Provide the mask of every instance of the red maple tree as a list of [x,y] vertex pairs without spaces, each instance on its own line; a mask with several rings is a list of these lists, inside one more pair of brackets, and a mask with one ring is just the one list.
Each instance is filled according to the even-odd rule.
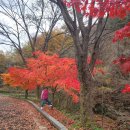
[[[80,87],[80,83],[78,79],[78,73],[75,59],[71,58],[61,58],[57,55],[56,54],[52,55],[48,55],[42,52],[38,51],[39,52],[35,52],[35,58],[31,58],[27,59],[27,68],[23,68],[13,67],[9,68],[9,72],[10,76],[13,81],[14,82],[10,84],[14,86],[15,87],[20,87],[23,89],[33,90],[36,89],[37,86],[49,86],[55,89],[56,91],[63,90],[70,95],[71,95],[74,102],[78,102],[79,98]],[[99,68],[94,68],[93,72],[92,73],[93,77],[96,73],[103,73],[103,70]],[[101,60],[97,60],[95,64],[99,65],[103,63]],[[89,63],[91,59],[90,56],[87,61]]]
[[[35,52],[35,54],[37,58],[31,58],[27,60],[27,65],[30,70],[34,73],[38,83],[39,83],[40,86],[44,85],[45,86],[50,86],[59,90],[63,89],[66,92],[70,95],[72,96],[74,102],[78,102],[78,95],[75,93],[79,93],[80,89],[80,84],[78,79],[78,75],[76,63],[75,59],[71,58],[61,58],[57,55],[56,54],[52,55],[47,55],[39,51],[37,52]],[[97,73],[103,73],[103,70],[99,68],[97,69],[95,68],[92,74],[94,75]],[[101,60],[97,60],[96,63],[98,65],[99,65],[103,63]],[[91,58],[89,57],[87,61],[89,63]]]

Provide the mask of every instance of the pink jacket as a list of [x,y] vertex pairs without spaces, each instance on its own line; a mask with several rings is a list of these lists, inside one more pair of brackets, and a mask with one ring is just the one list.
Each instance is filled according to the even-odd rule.
[[49,90],[46,89],[42,90],[41,97],[42,100],[47,99],[48,99],[48,91]]

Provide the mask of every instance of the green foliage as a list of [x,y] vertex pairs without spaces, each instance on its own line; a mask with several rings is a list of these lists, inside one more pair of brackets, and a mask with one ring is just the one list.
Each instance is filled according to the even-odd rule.
[[103,128],[96,127],[92,130],[103,130]]
[[111,28],[113,30],[117,30],[123,27],[125,26],[123,25],[126,25],[130,20],[130,15],[126,15],[128,16],[124,19],[123,20],[118,18],[113,19],[109,18],[107,24],[107,28]]
[[[72,97],[68,96],[64,91],[58,91],[60,92],[56,92],[55,97],[55,107],[56,107],[60,110],[64,110],[65,108],[66,112],[70,113],[74,113],[75,115],[75,112],[79,111],[80,107],[79,103],[75,103],[72,101]],[[49,95],[52,96],[50,98],[53,96]]]

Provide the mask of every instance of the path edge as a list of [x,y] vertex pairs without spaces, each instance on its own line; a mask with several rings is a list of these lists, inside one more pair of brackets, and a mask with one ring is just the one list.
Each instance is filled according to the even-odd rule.
[[37,106],[39,105],[37,105],[32,101],[27,99],[23,99],[11,96],[2,94],[0,95],[4,96],[17,99],[21,100],[26,101],[32,105],[39,113],[40,111],[40,114],[46,118],[49,122],[59,130],[68,130],[64,125],[57,120],[51,116],[46,112],[40,109],[41,108]]
[[32,105],[37,111],[41,113],[42,117],[43,116],[53,125],[59,130],[68,130],[64,125],[51,116],[46,112],[40,109],[40,107],[39,107],[33,102],[29,100],[25,100]]

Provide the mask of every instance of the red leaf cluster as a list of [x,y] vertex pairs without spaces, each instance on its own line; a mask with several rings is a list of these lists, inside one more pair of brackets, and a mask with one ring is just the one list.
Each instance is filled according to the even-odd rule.
[[113,37],[113,42],[117,42],[119,40],[123,40],[123,39],[128,37],[129,39],[130,37],[130,22],[121,29],[115,32],[114,39]]
[[[68,8],[72,7],[78,12],[82,14],[87,17],[89,16],[94,17],[106,17],[106,14],[109,14],[109,17],[112,18],[117,18],[117,17],[121,19],[124,19],[130,12],[130,0],[104,0],[106,1],[100,0],[63,0],[63,1]],[[125,27],[117,31],[116,32],[114,37],[113,42],[115,42],[119,40],[123,40],[126,37],[130,37],[130,21]]]
[[15,87],[21,87],[23,89],[28,90],[26,89],[31,90],[32,90],[36,88],[36,80],[31,80],[36,78],[35,77],[35,76],[32,71],[29,70],[25,68],[21,68],[11,67],[10,69],[9,67],[9,72],[10,76],[13,81],[11,85],[13,85]]
[[68,7],[72,7],[76,9],[76,11],[81,13],[85,15],[85,16],[100,17],[104,17],[108,12],[109,14],[109,16],[113,18],[117,17],[122,18],[124,18],[126,15],[129,10],[130,12],[130,0],[104,0],[106,1],[100,0],[68,0],[70,1],[66,0],[63,0],[66,6]]

